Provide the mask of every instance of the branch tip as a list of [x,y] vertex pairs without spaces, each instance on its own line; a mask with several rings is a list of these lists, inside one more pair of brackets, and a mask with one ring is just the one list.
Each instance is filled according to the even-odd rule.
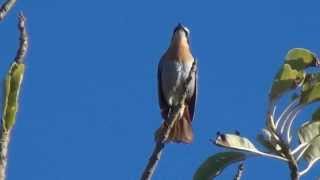
[[24,12],[20,12],[18,16],[18,28],[20,32],[20,36],[19,41],[20,39],[19,48],[16,55],[15,60],[16,63],[24,63],[25,58],[28,48],[29,45],[28,40],[28,36],[26,28],[26,18],[23,13]]
[[1,5],[0,10],[0,20],[1,22],[12,8],[16,2],[16,0],[8,0],[6,1]]

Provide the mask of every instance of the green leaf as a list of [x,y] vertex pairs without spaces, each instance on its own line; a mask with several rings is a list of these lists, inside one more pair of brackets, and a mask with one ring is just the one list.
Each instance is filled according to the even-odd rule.
[[[319,159],[320,157],[320,121],[316,120],[312,120],[305,123],[301,126],[298,132],[299,139],[301,144],[306,143],[310,144],[310,145],[303,155],[304,159],[308,161],[309,163],[313,163]],[[318,114],[319,109],[313,114],[313,119]]]
[[318,82],[320,82],[320,73],[308,73],[305,78],[305,80],[302,87],[302,91],[306,91],[310,89]]
[[310,163],[314,163],[316,161],[320,159],[320,136],[316,136],[318,137],[314,137],[316,138],[312,140],[310,145],[308,149],[307,149],[303,155],[304,159],[308,161]]
[[312,103],[320,100],[320,82],[318,82],[312,85],[306,84],[303,88],[301,94],[300,104],[304,104],[303,105]]
[[16,114],[18,110],[18,104],[19,94],[23,77],[25,68],[24,64],[19,64],[14,62],[11,66],[5,80],[4,95],[3,113],[2,122],[4,130],[8,131],[12,128],[15,123],[16,118]]
[[258,150],[247,138],[232,134],[220,134],[216,139],[215,144],[219,146],[238,151],[238,152],[242,152],[249,155],[263,156],[277,159],[287,161],[287,159],[276,154],[266,153]]
[[311,141],[316,137],[320,135],[320,121],[309,121],[305,123],[300,127],[300,128],[298,132],[299,139],[301,144],[305,143],[309,143]]
[[312,117],[312,121],[320,121],[320,108],[319,108],[313,113]]
[[237,152],[221,152],[209,157],[205,162],[203,162],[194,175],[193,180],[211,180],[215,177],[219,175],[226,167],[233,163],[237,162],[242,161],[245,159],[245,155],[243,153]]
[[247,138],[232,134],[223,134],[219,136],[218,136],[215,142],[216,144],[216,145],[235,150],[249,153],[257,155],[264,155],[264,153],[257,150],[255,146],[251,143],[251,141],[247,139]]
[[304,80],[305,74],[303,71],[298,71],[294,69],[293,70],[289,64],[284,64],[283,66],[277,74],[273,82],[273,84],[269,95],[271,100],[273,100],[279,97],[284,93],[290,90],[292,90],[294,89]]
[[289,64],[292,68],[299,71],[303,70],[308,67],[316,65],[317,57],[314,53],[309,50],[302,48],[294,48],[290,50],[289,50],[285,58],[285,63]]

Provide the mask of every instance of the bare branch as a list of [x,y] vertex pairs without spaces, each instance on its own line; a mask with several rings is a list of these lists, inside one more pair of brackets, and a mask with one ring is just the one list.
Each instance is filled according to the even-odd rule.
[[163,128],[159,139],[156,143],[156,145],[151,156],[150,155],[149,161],[141,177],[141,180],[150,180],[152,176],[161,157],[162,151],[168,138],[172,128],[179,117],[179,115],[182,109],[185,105],[185,101],[187,96],[187,88],[191,82],[193,77],[192,75],[196,70],[196,60],[194,60],[188,77],[184,83],[183,86],[183,92],[184,92],[180,100],[180,102],[177,106],[173,106],[169,112],[169,116],[167,120],[163,122],[169,124],[165,126],[163,123]]
[[16,0],[7,0],[7,2],[6,0],[0,8],[0,21],[2,21],[14,5],[16,2]]
[[26,29],[26,19],[22,12],[19,15],[19,19],[18,28],[20,32],[20,36],[19,40],[20,40],[19,48],[16,55],[15,60],[16,63],[24,63],[24,61],[28,48],[28,35]]
[[[300,176],[297,162],[288,144],[284,143],[286,142],[280,138],[279,143],[281,150],[284,155],[288,160],[288,165],[290,170],[291,180],[299,180],[300,178]],[[278,136],[280,137],[279,134]]]
[[10,137],[11,131],[6,131],[2,128],[0,136],[0,180],[5,180],[6,178],[6,174],[7,160],[8,146],[10,141]]
[[[2,122],[0,132],[0,180],[5,180],[6,178],[6,173],[8,148],[10,140],[11,129],[6,129],[4,124]],[[25,18],[21,13],[19,16],[19,21],[18,26],[20,33],[20,46],[17,52],[17,54],[15,60],[16,63],[23,63],[27,51],[28,45],[28,38],[27,33],[25,27]]]
[[240,162],[239,167],[238,165],[238,170],[236,176],[235,175],[234,180],[240,180],[242,176],[244,169],[244,162]]

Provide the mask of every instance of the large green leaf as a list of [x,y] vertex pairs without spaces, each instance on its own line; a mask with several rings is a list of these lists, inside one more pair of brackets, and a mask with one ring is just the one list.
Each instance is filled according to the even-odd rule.
[[[320,121],[316,119],[311,120],[313,121],[309,121],[303,124],[300,128],[298,133],[299,139],[301,144],[306,143],[310,144],[306,151],[303,154],[304,159],[308,161],[309,163],[313,163],[319,159],[320,157]],[[319,109],[313,114],[313,118],[317,118],[318,113]]]
[[247,138],[232,134],[221,134],[216,140],[216,144],[224,147],[228,147],[236,150],[240,150],[244,151],[251,152],[255,153],[259,151],[256,148]]
[[194,175],[193,180],[211,180],[215,177],[219,175],[225,168],[231,164],[239,161],[243,161],[245,159],[245,155],[243,153],[237,152],[233,152],[229,151],[231,152],[221,152],[209,157],[205,162],[203,162]]
[[279,97],[284,93],[290,90],[292,90],[294,89],[304,80],[305,74],[303,71],[298,71],[294,69],[288,64],[284,64],[283,66],[277,74],[273,82],[273,84],[269,95],[271,99],[271,100],[275,99]]
[[24,64],[19,64],[14,62],[11,66],[5,80],[4,95],[3,113],[2,122],[4,130],[10,130],[13,126],[15,123],[16,118],[16,114],[18,110],[18,104],[19,94],[23,77],[25,68]]
[[312,140],[310,145],[308,149],[307,149],[303,155],[304,159],[308,161],[310,163],[314,163],[314,162],[319,160],[320,158],[320,136],[317,136],[316,138]]
[[216,139],[215,144],[222,147],[235,150],[239,152],[242,152],[249,155],[264,156],[273,158],[281,160],[287,161],[287,159],[278,155],[279,154],[267,153],[263,152],[258,150],[253,144],[250,140],[247,139],[247,138],[232,134],[220,134]]
[[285,63],[289,64],[293,69],[300,71],[306,68],[311,66],[315,66],[316,64],[317,59],[316,55],[312,52],[306,49],[302,48],[294,48],[290,50],[289,50],[285,58]]
[[320,121],[309,121],[305,123],[300,127],[298,134],[299,138],[301,144],[305,143],[309,143],[311,141],[316,137],[320,135]]

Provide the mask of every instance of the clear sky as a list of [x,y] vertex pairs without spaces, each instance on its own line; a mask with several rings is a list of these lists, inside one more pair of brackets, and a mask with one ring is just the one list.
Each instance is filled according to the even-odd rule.
[[[154,176],[154,180],[190,180],[198,166],[209,156],[224,149],[213,146],[209,141],[217,131],[232,132],[236,129],[252,140],[264,125],[264,120],[268,91],[275,73],[280,66],[287,51],[294,47],[304,47],[320,54],[320,2],[316,0],[271,0],[267,1],[243,0],[172,1],[168,0],[157,1],[101,0],[82,1],[70,0],[20,1],[4,22],[0,23],[0,76],[4,76],[16,52],[18,42],[17,13],[23,9],[28,19],[28,29],[30,36],[30,50],[26,59],[27,69],[23,86],[20,110],[10,146],[8,180],[109,180],[135,180],[139,178],[154,146],[153,133],[160,126],[161,120],[157,99],[156,69],[160,57],[168,46],[174,26],[180,21],[191,29],[191,44],[194,56],[198,57],[199,67],[199,94],[195,119],[193,124],[195,135],[194,143],[190,145],[172,144],[167,146]],[[261,158],[252,158],[245,163],[244,179],[289,179],[288,166],[284,163],[276,160]],[[231,179],[235,172],[235,166],[225,170],[219,179]],[[319,174],[320,165],[316,165],[304,179],[315,179]],[[306,114],[301,116],[298,124],[310,116]]]

